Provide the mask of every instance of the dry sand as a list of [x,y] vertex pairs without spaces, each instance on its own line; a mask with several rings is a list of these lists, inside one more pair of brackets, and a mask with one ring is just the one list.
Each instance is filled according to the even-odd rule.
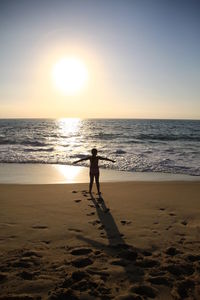
[[0,299],[104,299],[190,299],[200,299],[200,182],[125,182],[121,183],[102,183],[102,200],[94,193],[92,198],[87,192],[87,184],[47,185],[0,185]]

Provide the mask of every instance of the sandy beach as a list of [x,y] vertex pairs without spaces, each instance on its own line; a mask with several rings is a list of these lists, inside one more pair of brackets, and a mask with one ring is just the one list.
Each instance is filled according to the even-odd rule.
[[0,300],[200,300],[200,83],[200,0],[182,1],[141,1],[45,0],[41,1],[21,0],[0,0],[0,198]]
[[102,199],[98,198],[95,192],[92,197],[87,192],[87,184],[28,185],[6,184],[0,184],[0,225],[1,229],[0,242],[0,299],[152,299],[200,299],[200,255],[199,251],[200,241],[200,182],[177,182],[136,182],[102,183]]

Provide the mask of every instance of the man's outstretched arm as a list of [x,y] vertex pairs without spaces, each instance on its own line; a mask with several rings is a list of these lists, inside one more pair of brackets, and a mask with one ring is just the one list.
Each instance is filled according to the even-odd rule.
[[72,163],[75,164],[79,162],[84,161],[85,161],[89,159],[89,157],[88,157],[81,159],[74,162]]
[[115,161],[108,158],[100,157],[99,158],[100,160],[109,161],[115,163]]

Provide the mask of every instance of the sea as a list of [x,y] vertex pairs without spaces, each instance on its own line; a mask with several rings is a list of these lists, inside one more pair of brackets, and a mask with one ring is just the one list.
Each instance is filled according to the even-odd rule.
[[[177,174],[184,174],[196,176],[200,176],[200,120],[166,120],[134,119],[85,119],[67,118],[65,119],[0,119],[0,163],[15,163],[56,164],[73,165],[74,161],[89,155],[92,148],[97,148],[100,156],[106,157],[115,160],[115,163],[101,161],[101,167],[111,169],[134,172],[157,172]],[[78,165],[88,166],[88,162],[83,162]]]

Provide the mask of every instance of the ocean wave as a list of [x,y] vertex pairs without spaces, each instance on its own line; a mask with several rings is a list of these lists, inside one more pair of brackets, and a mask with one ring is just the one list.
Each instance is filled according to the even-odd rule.
[[3,145],[22,145],[29,146],[27,145],[38,147],[44,147],[49,145],[51,145],[43,142],[42,142],[31,140],[21,140],[5,139],[0,139],[0,144]]
[[129,140],[123,142],[126,144],[141,144],[141,141],[139,140],[133,139],[135,140]]
[[119,149],[114,152],[116,154],[125,154],[126,152],[126,151]]
[[16,141],[11,140],[7,139],[1,139],[0,137],[0,145],[11,145],[18,144],[18,142]]
[[23,141],[21,141],[20,144],[23,145],[29,145],[37,147],[43,147],[51,145],[49,144],[37,141],[27,140]]
[[92,134],[92,138],[100,138],[102,140],[114,139],[115,138],[121,136],[121,134],[111,133],[106,133],[100,132],[100,133],[93,135]]
[[139,140],[150,140],[167,141],[192,141],[199,142],[200,140],[200,136],[194,135],[176,135],[158,134],[141,134],[135,137]]
[[[0,162],[19,163],[64,164],[71,164],[76,160],[86,157],[90,152],[94,145],[98,148],[100,155],[115,160],[115,164],[100,162],[103,168],[107,167],[118,170],[127,171],[150,172],[161,172],[178,173],[192,175],[200,175],[200,169],[199,165],[200,157],[199,149],[200,133],[200,121],[192,122],[188,121],[140,120],[82,120],[80,130],[72,132],[66,131],[66,137],[56,120],[8,120],[4,121],[0,120]],[[84,162],[80,165],[88,165],[88,162]]]
[[50,152],[54,151],[54,148],[52,147],[48,148],[36,148],[38,149],[32,148],[27,148],[23,150],[26,152],[43,152],[41,151],[46,152]]
[[76,154],[74,155],[69,156],[72,158],[76,158],[81,159],[87,157],[85,156],[89,156],[85,154],[86,155],[82,154]]

